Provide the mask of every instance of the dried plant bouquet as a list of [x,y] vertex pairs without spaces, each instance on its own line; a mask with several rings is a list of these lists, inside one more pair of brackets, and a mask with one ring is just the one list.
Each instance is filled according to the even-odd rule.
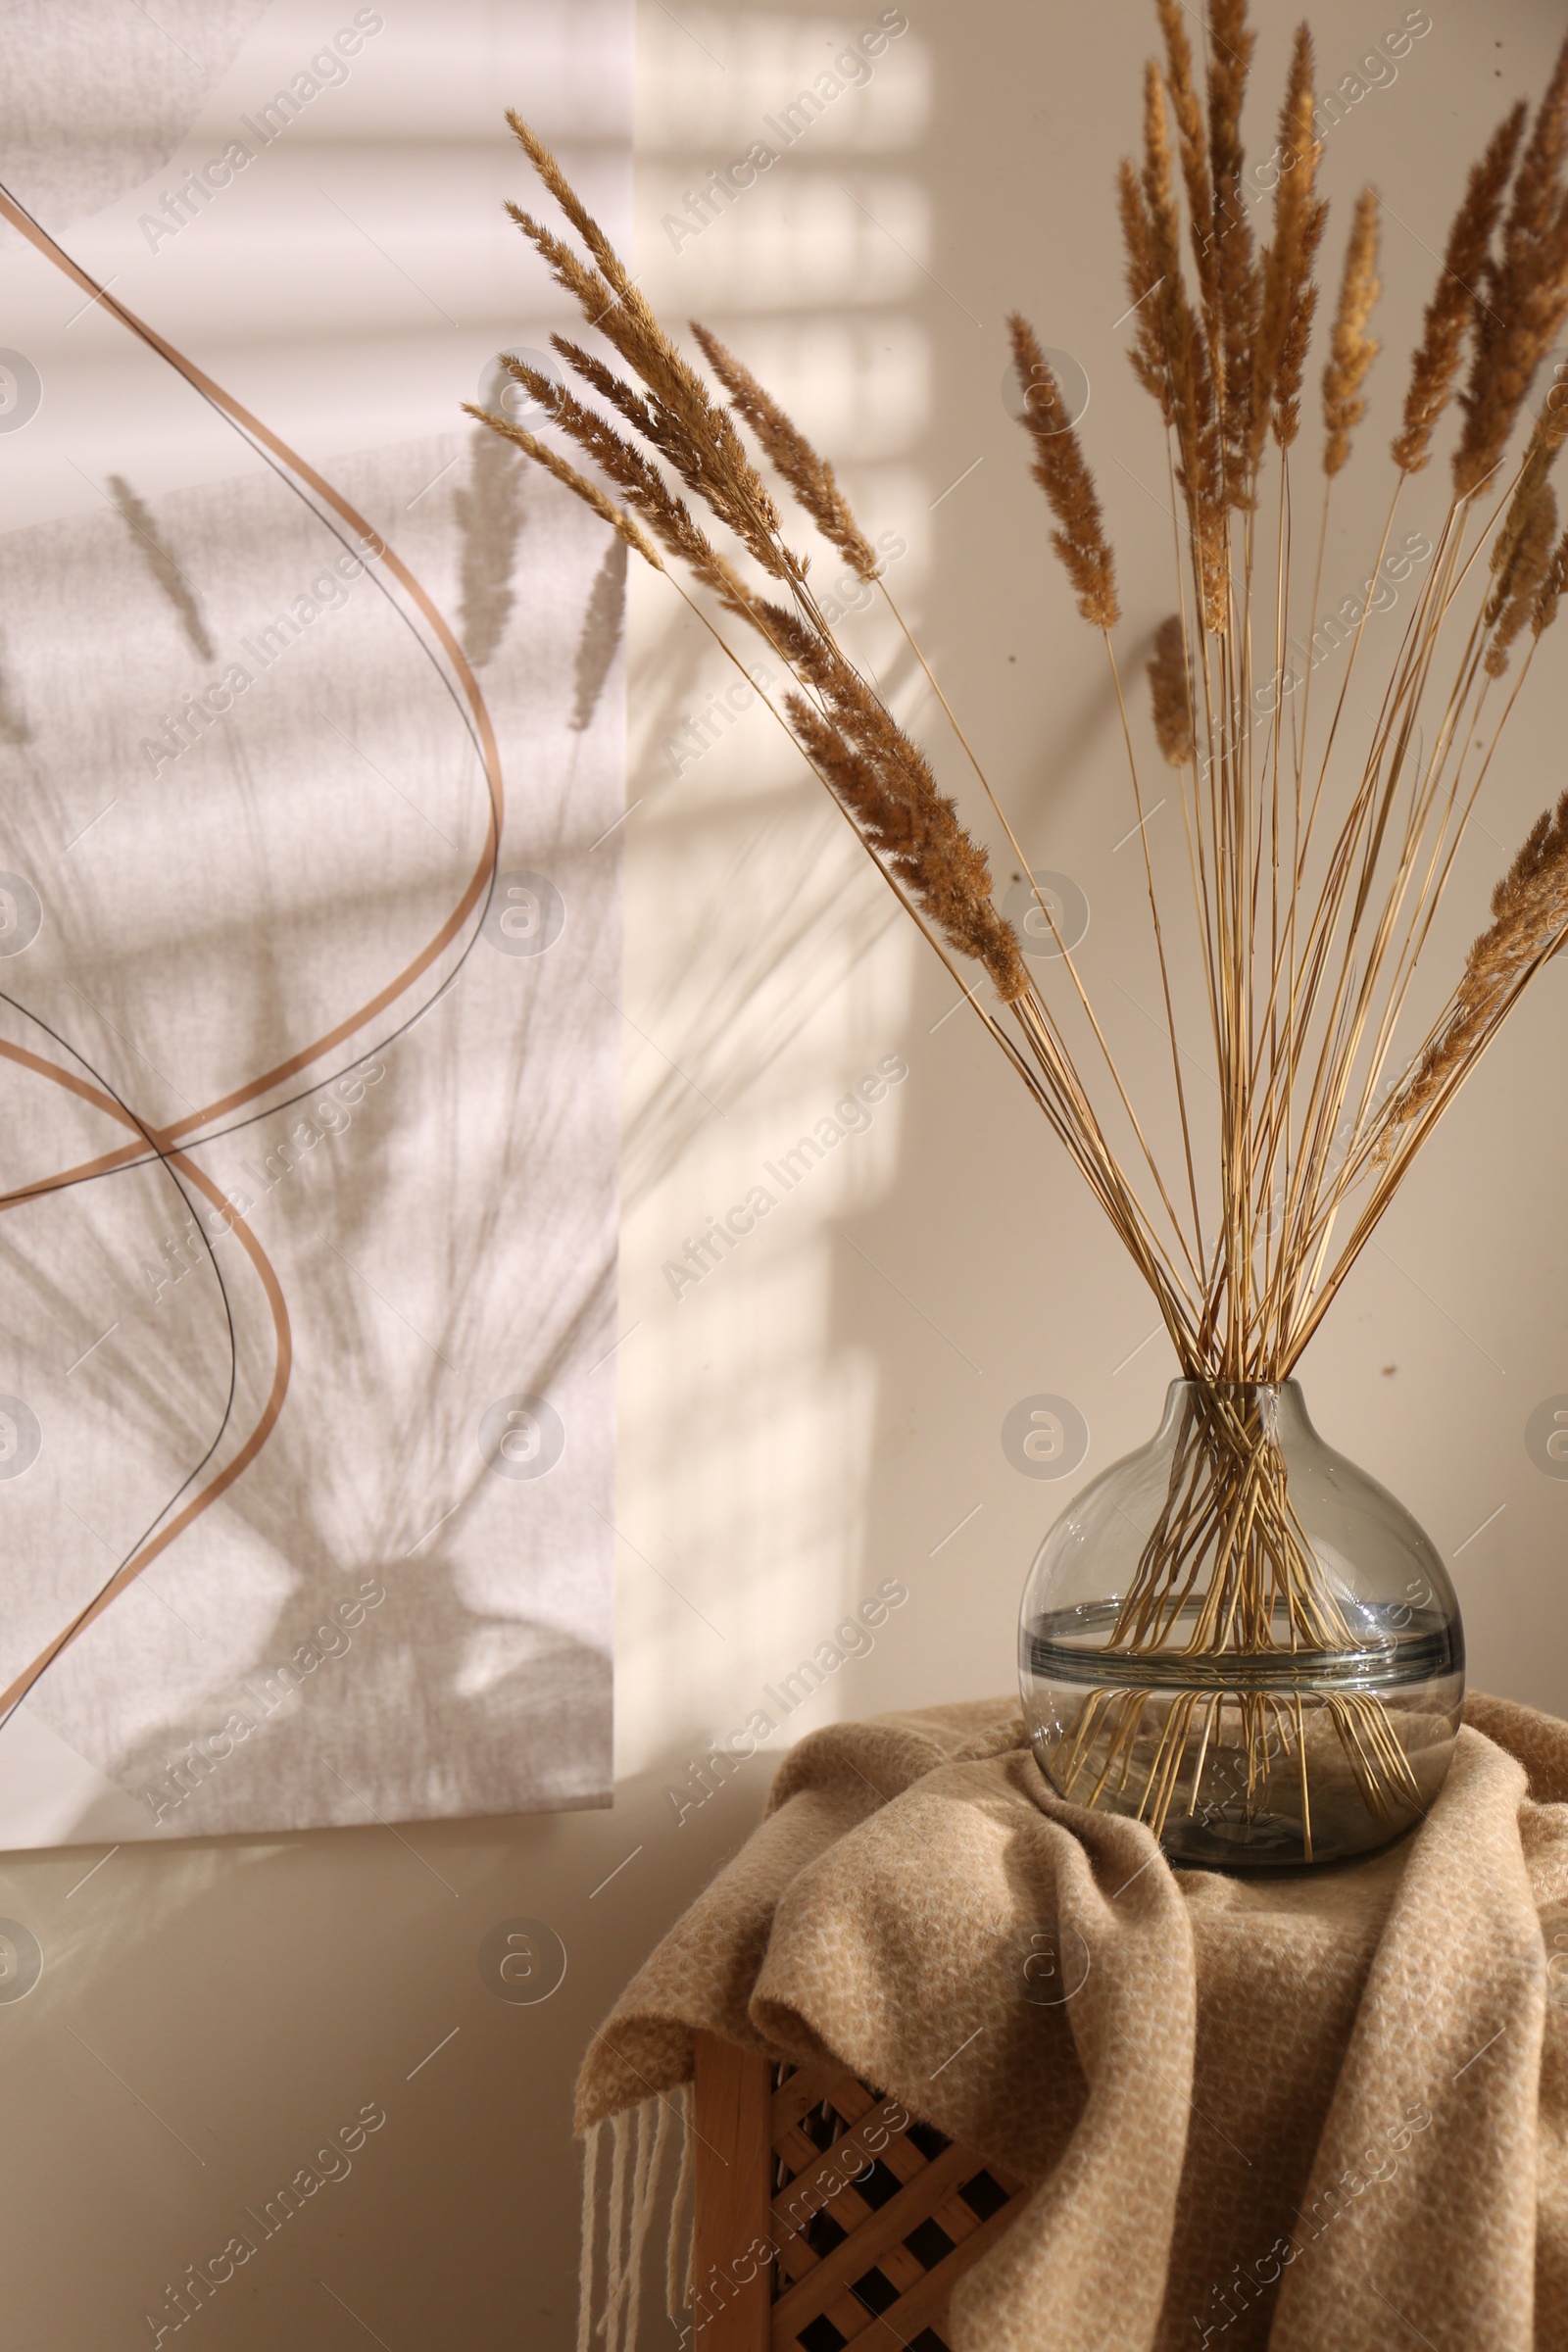
[[[1568,793],[1536,823],[1492,898],[1492,917],[1424,1035],[1402,1030],[1419,962],[1504,729],[1568,579],[1551,475],[1568,424],[1568,384],[1532,392],[1568,307],[1568,43],[1534,117],[1516,105],[1468,175],[1415,354],[1369,573],[1384,565],[1400,499],[1453,409],[1452,491],[1397,644],[1364,643],[1370,601],[1355,616],[1337,692],[1283,692],[1291,635],[1316,612],[1333,493],[1365,414],[1379,278],[1379,198],[1367,188],[1350,220],[1321,375],[1321,436],[1302,449],[1307,369],[1325,227],[1310,33],[1296,32],[1281,113],[1269,241],[1259,241],[1240,127],[1254,39],[1243,0],[1210,0],[1200,76],[1180,0],[1156,0],[1164,58],[1145,71],[1142,159],[1121,164],[1118,183],[1135,371],[1158,415],[1175,513],[1173,605],[1147,663],[1157,751],[1179,779],[1187,870],[1176,893],[1158,887],[1147,828],[1152,788],[1124,697],[1115,560],[1080,437],[1031,325],[1009,326],[1034,474],[1054,515],[1053,544],[1114,679],[1169,1042],[1169,1151],[1156,1152],[1048,899],[1035,894],[1059,953],[1051,1002],[994,899],[990,859],[872,678],[840,643],[812,588],[809,552],[787,537],[770,479],[906,628],[833,471],[751,372],[703,325],[691,328],[717,391],[666,334],[551,154],[515,115],[512,126],[578,242],[509,207],[599,342],[552,336],[576,389],[517,360],[506,363],[556,429],[549,441],[493,413],[470,412],[575,491],[685,598],[731,657],[735,629],[755,631],[794,679],[778,714],[1073,1159],[1155,1298],[1193,1397],[1156,1516],[1107,1642],[1130,1658],[1170,1649],[1209,1662],[1353,1650],[1358,1637],[1295,1510],[1271,1406],[1430,1134],[1526,986],[1568,938]],[[1302,1711],[1247,1688],[1160,1717],[1140,1754],[1137,1808],[1158,1830],[1232,1708],[1250,1788],[1282,1744],[1299,1768],[1306,1855],[1313,1840]],[[1331,1710],[1332,1731],[1367,1809],[1390,1820],[1418,1800],[1408,1761],[1379,1696],[1353,1692]],[[1098,1797],[1138,1747],[1147,1696],[1135,1687],[1095,1691],[1068,1729],[1066,1786]],[[1197,1096],[1177,1042],[1180,982],[1200,972],[1215,1086]],[[1027,874],[1014,833],[955,718],[967,764]]]

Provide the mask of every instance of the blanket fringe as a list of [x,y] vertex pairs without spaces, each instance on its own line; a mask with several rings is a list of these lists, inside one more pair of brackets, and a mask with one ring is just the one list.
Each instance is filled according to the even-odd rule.
[[[585,2134],[576,2352],[592,2352],[601,2341],[605,2352],[636,2352],[641,2309],[642,2282],[649,2236],[665,2185],[671,2148],[678,2135],[681,2151],[675,2185],[666,2275],[666,2303],[671,2321],[678,2327],[690,2296],[691,2247],[680,2218],[688,2200],[692,2166],[689,2100],[684,2085],[672,2098],[655,2097],[591,2127]],[[609,2185],[603,2192],[605,2143],[609,2139]]]
[[671,2211],[667,2242],[665,2294],[666,2312],[672,2326],[679,2329],[692,2303],[694,2257],[695,2134],[691,2087],[683,2084],[678,2093],[682,2131],[681,2157]]
[[597,2220],[597,2188],[600,2150],[604,2124],[593,2124],[585,2135],[579,2276],[579,2306],[575,2352],[590,2352],[595,2235]]

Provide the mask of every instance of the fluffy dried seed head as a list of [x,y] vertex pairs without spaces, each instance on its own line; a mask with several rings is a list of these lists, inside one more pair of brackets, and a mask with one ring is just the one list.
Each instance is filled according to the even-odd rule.
[[1261,279],[1255,258],[1250,210],[1243,186],[1244,154],[1240,134],[1241,117],[1255,37],[1247,23],[1246,0],[1211,0],[1209,15],[1210,59],[1208,73],[1209,162],[1213,195],[1212,232],[1217,258],[1218,334],[1210,327],[1210,360],[1220,410],[1223,477],[1227,506],[1246,509],[1252,501],[1249,458],[1252,440],[1253,360],[1259,321]]
[[1217,225],[1224,189],[1240,181],[1244,161],[1240,125],[1255,37],[1247,21],[1246,0],[1211,0],[1208,24],[1210,59],[1208,71],[1209,163],[1214,191]]
[[1254,477],[1261,458],[1265,429],[1271,421],[1275,440],[1283,449],[1292,446],[1298,432],[1300,389],[1317,296],[1312,272],[1328,211],[1313,191],[1323,144],[1314,135],[1313,51],[1309,29],[1303,24],[1298,29],[1281,116],[1279,137],[1280,174],[1276,187],[1274,236],[1261,264],[1262,293],[1254,354],[1250,468]]
[[1205,621],[1222,628],[1227,600],[1221,432],[1208,344],[1219,336],[1218,248],[1213,236],[1208,152],[1179,0],[1158,0],[1166,43],[1169,96],[1175,113],[1198,264],[1201,320],[1189,300],[1182,269],[1180,220],[1174,193],[1165,100],[1156,69],[1146,74],[1143,172],[1140,180],[1127,165],[1122,172],[1122,215],[1128,257],[1128,282],[1140,321],[1132,362],[1142,380],[1159,398],[1164,420],[1175,429],[1178,450],[1177,474],[1203,572]]
[[1379,206],[1376,192],[1369,187],[1358,198],[1347,257],[1330,355],[1323,380],[1325,433],[1324,472],[1331,477],[1342,470],[1350,453],[1350,435],[1367,408],[1360,389],[1381,345],[1365,331],[1381,288],[1377,273]]
[[739,612],[748,598],[727,559],[714,549],[681,499],[671,491],[656,465],[634,444],[627,440],[604,416],[539,370],[520,361],[509,361],[509,369],[602,472],[620,489],[665,551],[689,564],[696,576]]
[[1568,312],[1568,195],[1563,188],[1563,168],[1568,159],[1568,44],[1565,40],[1520,161],[1496,257],[1481,272],[1473,320],[1475,350],[1469,380],[1462,396],[1465,423],[1454,463],[1454,486],[1460,498],[1474,494],[1498,466],[1542,357]]
[[1118,201],[1125,257],[1125,279],[1134,328],[1128,353],[1135,374],[1159,405],[1164,422],[1169,426],[1174,415],[1171,375],[1161,330],[1162,311],[1154,297],[1163,276],[1163,263],[1156,252],[1154,217],[1156,210],[1166,216],[1165,244],[1173,252],[1177,235],[1170,216],[1169,156],[1163,89],[1157,68],[1151,60],[1146,72],[1146,164],[1143,185],[1131,159],[1124,159],[1118,169]]
[[1538,417],[1505,515],[1494,542],[1489,565],[1498,583],[1484,616],[1487,627],[1495,619],[1499,595],[1505,595],[1513,573],[1518,550],[1538,507],[1565,437],[1568,420],[1568,405],[1557,407],[1558,386],[1551,386]]
[[665,333],[602,230],[571,188],[555,158],[520,118],[508,117],[534,168],[587,246],[595,267],[587,267],[558,238],[513,204],[506,209],[544,257],[558,281],[574,295],[588,323],[606,336],[646,389],[647,437],[684,481],[774,577],[798,577],[799,567],[779,542],[776,514],[725,408],[712,401],[707,386]]
[[1568,943],[1568,795],[1566,791],[1553,809],[1542,812],[1492,898],[1493,924],[1474,941],[1449,1006],[1406,1081],[1389,1104],[1377,1157],[1392,1157],[1399,1132],[1452,1092],[1481,1054],[1502,1015],[1534,973]]
[[1213,196],[1202,112],[1194,74],[1193,60],[1181,0],[1155,0],[1166,51],[1166,79],[1176,120],[1185,188],[1187,193],[1193,248],[1204,316],[1218,315],[1218,254],[1212,233]]
[[786,697],[785,710],[799,742],[868,846],[953,949],[982,963],[1004,1004],[1028,994],[1030,983],[1016,933],[995,908],[988,858],[959,824],[954,803],[938,791],[924,757],[882,709],[847,688],[842,708],[827,715],[799,693]]
[[1486,671],[1493,677],[1500,677],[1507,668],[1509,650],[1535,612],[1550,567],[1557,523],[1557,507],[1554,493],[1548,485],[1543,489],[1518,535],[1511,559],[1491,599],[1484,618],[1494,631],[1485,659]]
[[1541,585],[1532,618],[1533,635],[1538,639],[1555,620],[1561,596],[1568,581],[1568,530],[1564,531],[1553,553]]
[[1180,767],[1192,761],[1195,748],[1191,666],[1186,646],[1185,630],[1180,614],[1171,614],[1161,624],[1155,635],[1154,650],[1149,665],[1154,726],[1162,755],[1170,765]]
[[1078,594],[1079,612],[1096,626],[1110,629],[1119,617],[1112,554],[1105,539],[1100,502],[1073,424],[1068,419],[1064,398],[1033,331],[1021,316],[1013,315],[1008,321],[1015,370],[1024,401],[1023,422],[1035,446],[1034,478],[1041,484],[1060,527],[1053,533],[1053,542]]
[[1521,100],[1499,125],[1481,160],[1471,169],[1465,193],[1451,225],[1442,271],[1425,315],[1423,341],[1414,354],[1401,430],[1392,446],[1395,463],[1406,474],[1422,469],[1429,461],[1433,431],[1449,399],[1475,308],[1476,296],[1513,167],[1528,109]]
[[599,270],[614,292],[623,298],[632,292],[631,282],[609,237],[586,209],[550,149],[514,110],[508,110],[506,119],[539,177],[578,232]]
[[739,414],[825,538],[839,550],[858,578],[872,580],[880,567],[874,550],[864,537],[839,486],[830,464],[822,460],[780,406],[749,370],[708,328],[694,320],[691,324],[693,334]]
[[601,489],[546,444],[511,420],[465,402],[463,409],[479,422],[512,443],[544,467],[599,514],[621,539],[656,569],[665,568],[658,550],[633,516],[615,505]]
[[[554,473],[651,563],[661,564],[660,549],[682,560],[730,611],[756,628],[814,698],[796,693],[787,705],[795,732],[899,891],[959,953],[981,959],[1007,1004],[1031,995],[1031,984],[1016,936],[995,908],[987,855],[960,825],[954,804],[939,791],[927,761],[845,656],[806,597],[786,606],[754,594],[707,536],[654,461],[663,459],[773,575],[798,591],[806,568],[779,538],[776,513],[731,418],[664,335],[612,250],[542,143],[515,118],[513,128],[589,251],[591,266],[516,207],[512,211],[559,279],[626,364],[632,382],[564,336],[554,342],[572,369],[637,435],[635,443],[605,414],[521,360],[507,364],[560,428],[627,500],[628,514],[558,452],[510,420],[472,408],[469,413]],[[809,513],[864,578],[877,566],[826,465],[751,374],[701,328],[698,337],[727,390]],[[1056,471],[1076,497],[1067,523],[1081,545],[1099,511],[1079,457],[1080,482]],[[1102,546],[1102,571],[1086,582],[1114,619],[1108,554]]]

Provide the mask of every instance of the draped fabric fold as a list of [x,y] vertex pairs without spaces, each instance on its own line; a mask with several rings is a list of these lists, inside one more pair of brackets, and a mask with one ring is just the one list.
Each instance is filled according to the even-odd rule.
[[639,1970],[593,2043],[577,2086],[580,2131],[689,2079],[697,2028],[799,2063],[833,2057],[944,2132],[1039,2184],[1016,2222],[959,2282],[949,2330],[957,2352],[1032,2352],[1044,2340],[1135,2352],[1215,2343],[1287,2352],[1372,2352],[1415,2329],[1434,2345],[1519,2352],[1568,2341],[1568,1727],[1511,1703],[1472,1694],[1451,1776],[1424,1824],[1394,1851],[1345,1870],[1245,1878],[1170,1870],[1143,1826],[1061,1803],[1046,1786],[1004,1702],[945,1707],[819,1731],[789,1754],[755,1836]]

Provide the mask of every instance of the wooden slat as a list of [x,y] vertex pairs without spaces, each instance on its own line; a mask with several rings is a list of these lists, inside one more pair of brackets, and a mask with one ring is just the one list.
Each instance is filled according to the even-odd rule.
[[[815,2268],[820,2259],[803,2231],[795,2231],[780,2224],[775,2226],[774,2241],[781,2269],[793,2279],[802,2278]],[[846,2189],[825,2209],[851,2235],[869,2219],[874,2211],[856,2191]]]
[[1032,2184],[1019,2176],[990,2158],[977,2158],[975,2170],[987,2172],[1011,2201],[1031,2188]]
[[[924,2267],[915,2255],[904,2246],[896,2244],[887,2250],[876,2265],[893,2286],[901,2292],[915,2284],[924,2274]],[[871,2265],[867,2262],[861,2269],[870,2269]]]
[[906,2343],[928,2325],[945,2333],[948,2301],[959,2278],[1007,2228],[1026,2199],[1026,2191],[994,2214],[880,2316]]
[[[798,2281],[815,2271],[822,2260],[804,2233],[789,2227],[787,2217],[777,2214],[777,2198],[773,2214],[773,2241],[779,2277]],[[863,2319],[863,2305],[842,2290],[821,2305],[822,2313],[847,2339],[857,2332]],[[853,2235],[871,2218],[873,2211],[852,2187],[846,2187],[833,2199],[831,2208],[842,2227]],[[785,2148],[806,2136],[792,2124],[785,2134]],[[812,2159],[825,2163],[827,2157],[807,2140]],[[779,2197],[786,2200],[790,2192],[788,2184]]]
[[[856,2082],[851,2099],[861,2121],[820,2151],[796,2123],[784,2134],[780,2154],[801,2169],[773,2199],[773,2244],[778,2250],[778,2265],[792,2280],[803,2281],[818,2268],[818,2254],[804,2234],[811,2215],[797,2223],[795,2213],[813,2187],[828,2187],[830,2194],[813,2206],[813,2213],[825,2213],[857,2242],[878,2212],[844,2175],[844,2163],[856,2153],[885,2164],[899,2155],[898,2174],[924,2174],[927,2162],[918,2150],[889,2135],[880,2151],[870,2147],[870,2135],[886,2129],[886,2109],[907,2112],[897,2100],[875,2100],[862,2082]],[[924,2266],[902,2246],[893,2246],[884,2266],[891,2287],[906,2288],[924,2277]],[[823,2305],[834,2325],[848,2334],[838,2311]],[[856,2318],[863,2307],[853,2305]],[[869,2259],[859,2270],[871,2270]]]
[[[881,2159],[900,2181],[911,2180],[922,2172],[928,2161],[923,2152],[900,2133],[890,2135],[887,2146],[881,2151]],[[872,2094],[851,2077],[853,2091],[842,2094],[836,2088],[829,2101],[847,2122],[858,2123],[872,2103]],[[901,2100],[890,2098],[881,2102],[882,2108],[895,2107],[900,2109],[910,2122],[914,2120]]]
[[[820,2259],[804,2234],[792,2228],[777,2212],[778,2197],[769,2213],[780,2271],[794,2280],[810,2273]],[[783,2162],[794,2167],[792,2180],[825,2161],[824,2151],[818,2151],[797,2124],[784,2132],[778,2152]],[[851,2232],[873,2211],[850,2184],[833,2199],[842,2228]],[[788,2186],[778,2196],[788,2197]]]
[[846,2123],[852,2125],[858,2121],[874,2101],[874,2093],[853,2074],[842,2073],[825,2093],[827,2103],[834,2107]]
[[[970,2151],[966,2151],[967,2163],[959,2179],[964,2186],[983,2174],[988,2175],[1011,2204],[1029,2193],[1029,2184]],[[932,2217],[956,2242],[961,2242],[980,2223],[972,2207],[960,2196],[956,2195],[934,2210]]]
[[780,2133],[775,2143],[775,2152],[794,2178],[825,2161],[828,2150],[820,2149],[799,2122]]
[[770,2062],[715,2035],[701,2031],[695,2034],[694,2129],[695,2132],[694,2294],[700,2299],[694,2336],[701,2352],[768,2352],[771,2264],[751,2258],[751,2278],[737,2279],[734,2272],[756,2240],[767,2243],[770,2222]]
[[[796,2165],[791,2185],[808,2173],[815,2174],[827,2164],[830,2151],[820,2151],[797,2129],[785,2138],[784,2161]],[[847,2181],[829,2201],[827,2209],[834,2211],[846,2230],[852,2229],[866,2218],[871,2210],[852,2183]],[[792,2231],[794,2226],[781,2217],[775,2225],[775,2234]],[[787,2197],[791,2191],[786,2187],[778,2196]],[[778,2199],[770,2210],[776,2214]]]
[[[958,2144],[948,2145],[931,2161],[889,2119],[907,2110],[895,2098],[883,2098],[838,2065],[826,2061],[798,2069],[774,2089],[769,2062],[706,2034],[697,2035],[695,2288],[709,2316],[696,2325],[694,2352],[797,2352],[799,2332],[820,2314],[850,2342],[895,2335],[906,2341],[926,2327],[942,2329],[954,2284],[1013,2220],[1030,2189],[1009,2171]],[[789,2209],[815,2181],[840,2182],[821,2207],[848,2234],[828,2255],[819,2257],[789,2220]],[[883,2162],[902,2184],[881,2209],[872,2207],[844,2175],[843,2164],[859,2156]],[[953,2240],[952,2251],[928,2272],[903,2241],[929,2218]],[[982,2224],[957,2191],[984,2171],[1009,2197],[1005,2206]],[[875,2315],[853,2291],[853,2282],[875,2268],[899,2296],[885,2314]],[[782,2295],[769,2309],[773,2266],[760,2262],[750,2280],[735,2280],[735,2265],[759,2238],[773,2246]],[[820,2150],[803,2128],[805,2118],[823,2105],[846,2125],[844,2133]],[[772,2195],[773,2151],[795,2178]],[[881,2149],[866,2143],[877,2132],[886,2134]]]
[[801,2067],[771,2093],[771,2121],[774,2143],[813,2108],[821,2104],[841,2083],[854,2082],[856,2079],[834,2060]]
[[[795,2217],[804,2201],[820,2187],[829,2210],[874,2161],[886,2161],[896,2135],[889,2123],[890,2112],[907,2115],[899,2101],[891,2100],[868,2106],[857,2127],[843,2133],[824,2150],[812,2150],[812,2156],[773,2197],[772,2209],[775,2225],[786,2230],[804,2227]],[[885,2143],[879,2148],[871,2144],[880,2132]],[[925,2160],[912,2150],[922,2170]],[[853,2174],[845,2170],[853,2161],[857,2169]],[[822,2197],[810,2209],[821,2209]]]
[[880,2152],[880,2159],[902,2183],[919,2178],[931,2160],[902,2133],[890,2133],[886,2146]]
[[775,2304],[773,2312],[773,2347],[788,2346],[801,2328],[825,2308],[829,2299],[874,2266],[883,2267],[881,2257],[930,2215],[934,2204],[956,2181],[971,2176],[974,2162],[963,2149],[950,2147],[930,2163],[919,2178],[907,2184],[827,2255]]
[[[810,2275],[822,2260],[802,2232],[789,2232],[781,2226],[776,2229],[774,2240],[780,2269],[796,2281]],[[858,2238],[859,2232],[874,2217],[875,2209],[854,2189],[846,2185],[823,2209],[851,2238]],[[903,2248],[893,2248],[883,2263],[891,2283],[899,2289],[915,2282],[924,2271],[915,2257]],[[836,2313],[828,2313],[840,2325]]]
[[[852,2075],[841,2076],[825,2093],[826,2101],[851,2125],[858,2123],[877,2098]],[[901,2179],[913,2178],[927,2160],[913,2144],[894,2138],[881,2158]],[[992,2160],[971,2152],[972,2170],[967,2179],[983,2170],[989,2172],[1009,2197],[1014,2196],[1027,2184],[1021,2179]],[[881,2108],[899,2107],[908,2116],[908,2108],[894,2095],[881,2099]]]
[[[961,2195],[955,2194],[933,2210],[929,2218],[956,2244],[962,2243],[980,2225],[980,2218]],[[966,2180],[976,2176],[966,2167],[961,2178]]]
[[[852,2291],[829,2308],[827,2315],[849,2344],[881,2323],[904,2343],[927,2326],[945,2331],[949,2296],[959,2278],[1008,2225],[1027,2198],[1027,2190],[983,2223],[928,2272],[903,2244],[889,2248],[873,2265],[899,2292],[897,2301],[877,2315]],[[778,2334],[776,2316],[771,2352],[796,2352],[795,2338]],[[873,2262],[863,2261],[854,2267],[854,2277],[863,2277]],[[799,2326],[809,2326],[809,2320],[803,2318]]]
[[[826,2150],[818,2150],[798,2126],[785,2135],[781,2152],[785,2161],[798,2165],[797,2180],[808,2171],[819,2173],[848,2135],[843,2135]],[[823,2208],[847,2231],[854,2233],[875,2210],[849,2181],[844,2183]],[[785,2236],[779,2248],[782,2267],[793,2278],[800,2278],[815,2265],[817,2257],[802,2235]],[[898,2275],[889,2273],[891,2283],[902,2288],[921,2274],[914,2257],[899,2253],[888,2258],[896,2264]],[[883,2159],[897,2150],[915,2167],[923,2171],[926,2161],[917,2150],[891,2139]]]

